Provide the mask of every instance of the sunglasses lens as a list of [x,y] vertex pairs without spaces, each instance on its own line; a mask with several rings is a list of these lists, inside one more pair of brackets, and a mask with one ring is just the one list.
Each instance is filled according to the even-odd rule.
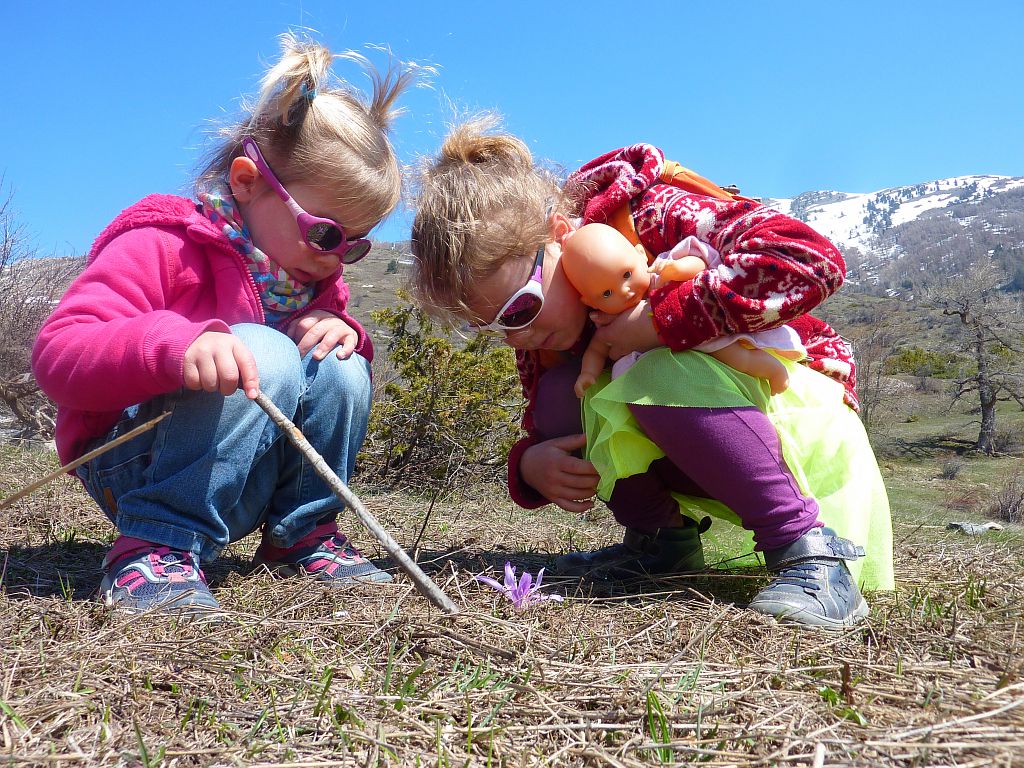
[[519,297],[498,317],[496,322],[508,329],[515,329],[523,327],[532,322],[540,312],[544,301],[538,296],[531,294],[524,294]]
[[368,254],[371,248],[371,243],[367,240],[358,240],[350,243],[350,247],[342,256],[341,261],[347,265],[353,264],[361,259]]
[[318,250],[327,252],[336,249],[344,240],[344,233],[335,225],[325,222],[318,222],[309,227],[306,233],[306,238],[310,246]]

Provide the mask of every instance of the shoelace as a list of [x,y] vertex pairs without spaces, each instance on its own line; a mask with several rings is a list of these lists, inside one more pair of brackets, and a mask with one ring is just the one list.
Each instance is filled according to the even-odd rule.
[[168,547],[160,547],[151,551],[148,556],[150,564],[155,575],[167,578],[172,581],[183,581],[188,580],[198,571],[198,576],[205,584],[205,576],[201,570],[195,568],[194,561],[190,553],[172,550]]
[[340,542],[338,535],[335,534],[320,543],[333,553],[339,550],[342,556],[353,558],[361,558],[361,553],[344,537],[340,537]]
[[777,574],[776,578],[793,584],[807,590],[820,591],[822,587],[819,581],[813,577],[819,566],[826,565],[822,563],[805,562],[803,563],[795,563],[786,567]]

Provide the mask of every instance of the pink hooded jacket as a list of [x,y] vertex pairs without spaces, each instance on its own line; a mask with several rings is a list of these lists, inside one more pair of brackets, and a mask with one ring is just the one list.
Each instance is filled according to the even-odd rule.
[[[229,326],[238,323],[264,323],[265,319],[257,288],[245,262],[223,234],[188,199],[166,195],[151,195],[125,210],[99,235],[90,252],[84,272],[74,281],[37,336],[32,357],[33,372],[44,392],[58,405],[56,444],[62,464],[81,456],[90,441],[107,433],[127,407],[183,387],[183,360],[186,350],[199,335],[208,331],[229,332]],[[349,291],[340,271],[319,283],[311,305],[286,321],[317,308],[331,312],[345,320],[360,335],[355,351],[372,360],[373,346],[363,328],[345,311]]]

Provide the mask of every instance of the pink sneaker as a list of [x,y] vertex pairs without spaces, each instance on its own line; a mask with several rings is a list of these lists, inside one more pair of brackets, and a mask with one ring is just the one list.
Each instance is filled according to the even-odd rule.
[[[191,553],[156,545],[127,549],[128,537],[120,537],[104,561],[105,574],[100,584],[100,596],[106,605],[120,611],[140,613],[153,609],[199,615],[216,615],[220,610],[220,605],[209,589],[197,558]],[[119,558],[111,563],[112,556]]]
[[256,552],[253,562],[256,566],[263,565],[273,572],[283,576],[306,574],[336,586],[347,586],[358,582],[383,583],[393,581],[391,574],[378,568],[363,556],[337,529],[336,523],[331,522],[317,527],[312,533],[288,549],[273,547],[265,539]]

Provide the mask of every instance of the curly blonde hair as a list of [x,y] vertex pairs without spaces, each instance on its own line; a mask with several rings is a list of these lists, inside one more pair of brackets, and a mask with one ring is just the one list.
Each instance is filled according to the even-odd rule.
[[562,195],[554,175],[536,165],[525,143],[510,134],[492,131],[499,125],[496,117],[478,117],[455,127],[446,138],[437,157],[428,159],[421,168],[415,203],[416,212],[412,229],[412,247],[415,263],[412,285],[417,302],[430,313],[450,321],[474,318],[468,304],[476,283],[497,271],[507,260],[523,257],[532,258],[539,246],[550,238],[547,208],[561,208]]
[[[387,135],[391,122],[401,111],[394,102],[415,76],[412,70],[399,71],[393,64],[382,75],[360,54],[350,51],[333,55],[325,46],[287,34],[281,36],[282,57],[262,79],[261,91],[255,103],[242,105],[248,118],[221,131],[222,140],[209,157],[196,182],[197,191],[226,184],[233,159],[242,155],[241,141],[252,136],[283,185],[297,180],[314,185],[347,213],[346,227],[357,233],[366,232],[393,210],[401,197],[402,179],[399,163]],[[332,81],[330,69],[337,58],[357,62],[369,76],[373,87],[369,100],[341,80]]]

